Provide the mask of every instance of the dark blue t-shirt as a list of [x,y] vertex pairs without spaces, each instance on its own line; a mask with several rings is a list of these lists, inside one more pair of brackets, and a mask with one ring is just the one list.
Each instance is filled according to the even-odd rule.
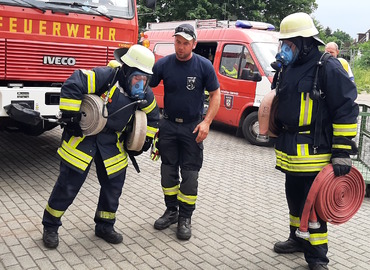
[[153,76],[150,83],[150,87],[156,87],[163,79],[164,89],[164,109],[166,114],[173,118],[178,118],[193,119],[198,117],[203,114],[204,92],[205,89],[210,92],[217,90],[219,87],[219,83],[215,72],[211,62],[207,59],[194,53],[191,59],[187,61],[179,61],[174,54],[169,55],[157,61],[153,68]]

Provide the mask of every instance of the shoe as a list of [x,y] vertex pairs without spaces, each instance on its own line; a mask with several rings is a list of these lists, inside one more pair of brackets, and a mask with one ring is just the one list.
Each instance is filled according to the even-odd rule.
[[187,240],[191,238],[191,218],[179,217],[178,221],[177,234],[176,234],[178,239],[183,240]]
[[176,223],[178,220],[178,210],[171,210],[167,208],[163,215],[158,219],[156,220],[154,224],[154,228],[158,230],[162,230],[169,227],[172,224]]
[[107,242],[113,244],[117,244],[122,243],[123,239],[122,235],[121,234],[116,232],[113,228],[107,228],[101,227],[103,228],[97,228],[96,226],[95,231],[95,235],[98,237],[103,239]]
[[52,249],[54,249],[58,246],[59,242],[58,234],[57,232],[48,230],[44,228],[43,233],[43,242],[45,247]]
[[313,265],[309,265],[309,269],[312,270],[327,270],[329,269],[327,265],[323,264],[317,264]]
[[274,247],[274,251],[277,253],[282,253],[282,254],[299,252],[303,252],[303,248],[301,244],[297,241],[291,238],[283,242],[284,241],[282,241],[275,243]]

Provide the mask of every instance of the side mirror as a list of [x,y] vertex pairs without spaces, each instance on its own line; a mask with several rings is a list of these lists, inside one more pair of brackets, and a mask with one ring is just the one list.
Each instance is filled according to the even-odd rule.
[[155,9],[156,4],[156,0],[145,0],[145,5],[146,7],[151,9]]
[[262,78],[261,74],[257,71],[253,71],[247,68],[243,68],[242,70],[241,79],[246,80],[258,82],[262,80]]

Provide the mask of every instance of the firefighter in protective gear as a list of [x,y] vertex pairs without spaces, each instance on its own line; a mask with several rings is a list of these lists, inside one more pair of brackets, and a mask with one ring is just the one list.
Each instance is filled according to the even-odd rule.
[[[97,67],[91,70],[77,70],[66,80],[61,89],[60,108],[62,115],[61,120],[66,123],[62,136],[62,143],[57,152],[61,158],[60,173],[44,211],[42,222],[44,227],[43,236],[43,242],[47,248],[56,248],[59,242],[58,235],[58,228],[62,225],[61,218],[76,196],[87,176],[93,159],[96,166],[97,177],[101,186],[98,203],[94,218],[95,224],[95,235],[110,243],[117,244],[123,241],[122,235],[114,230],[114,225],[120,197],[124,183],[128,164],[128,154],[125,148],[124,133],[133,121],[133,116],[136,110],[141,110],[147,114],[147,124],[146,141],[141,152],[149,149],[153,138],[158,130],[159,112],[152,90],[148,86],[151,76],[154,63],[154,55],[150,50],[140,45],[134,45],[127,50],[116,49],[115,58],[123,66],[111,67]],[[80,108],[84,94],[98,95],[107,102],[106,107],[108,118],[104,129],[95,135],[84,136],[79,125],[81,117]]]
[[[318,68],[322,55],[317,47],[324,44],[317,36],[318,32],[309,15],[304,13],[294,13],[281,20],[280,35],[281,48],[276,57],[279,68],[275,75],[272,86],[276,91],[278,101],[275,118],[280,128],[280,133],[275,143],[276,163],[276,168],[286,174],[285,188],[290,220],[290,234],[287,241],[275,243],[274,250],[278,253],[289,253],[303,251],[310,269],[328,269],[327,265],[329,261],[327,257],[328,247],[327,224],[318,217],[320,224],[319,228],[309,228],[310,237],[306,239],[298,237],[295,232],[300,225],[300,219],[305,201],[309,190],[316,176],[324,166],[331,162],[336,176],[344,175],[350,171],[351,167],[350,154],[356,153],[357,149],[352,139],[356,135],[357,127],[358,106],[355,102],[357,95],[357,89],[336,59],[329,57],[319,69]],[[318,70],[317,89],[314,85],[317,69]]]

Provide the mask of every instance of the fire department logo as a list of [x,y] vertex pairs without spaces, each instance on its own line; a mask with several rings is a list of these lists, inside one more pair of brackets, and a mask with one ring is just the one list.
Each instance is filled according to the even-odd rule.
[[225,95],[224,98],[224,105],[226,109],[231,110],[233,106],[233,96]]
[[196,89],[195,88],[196,77],[187,77],[187,84],[186,88],[191,91],[192,90]]

